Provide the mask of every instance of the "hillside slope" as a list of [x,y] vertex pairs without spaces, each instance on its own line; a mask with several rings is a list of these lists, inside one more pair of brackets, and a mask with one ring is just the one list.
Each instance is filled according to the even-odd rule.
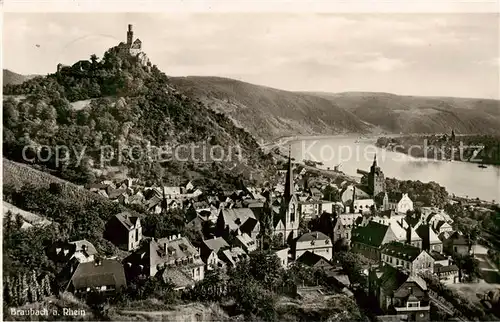
[[351,132],[361,133],[366,132],[409,133],[438,133],[455,131],[462,134],[500,134],[500,101],[485,99],[472,99],[445,97],[427,97],[405,96],[383,93],[358,92],[340,93],[291,92],[284,91],[225,78],[192,76],[170,78],[178,89],[201,100],[214,110],[224,112],[236,122],[258,137],[268,139],[284,136],[320,134],[324,135]]
[[436,133],[451,132],[452,129],[461,134],[500,134],[500,101],[487,99],[441,97],[429,97],[405,96],[383,93],[350,92],[337,94],[325,93],[315,93],[313,94],[329,100],[340,107],[352,113],[364,121],[378,126],[388,133]]
[[73,154],[62,165],[53,152],[47,162],[35,157],[33,161],[55,175],[71,182],[85,184],[101,179],[103,170],[120,167],[130,176],[135,177],[148,184],[178,184],[186,180],[199,180],[198,185],[214,184],[219,187],[233,184],[243,178],[256,179],[273,166],[272,157],[264,154],[251,134],[238,127],[223,114],[204,108],[200,102],[178,92],[172,85],[168,77],[155,66],[146,65],[117,47],[113,47],[104,53],[100,61],[94,56],[88,61],[81,61],[56,73],[31,79],[21,84],[3,86],[4,126],[3,155],[8,159],[20,162],[28,162],[21,152],[28,143],[31,148],[29,153],[35,153],[40,144],[48,146],[54,151],[58,145],[68,147],[69,151],[76,149],[86,152],[81,163]]
[[216,111],[224,113],[255,136],[264,139],[274,139],[282,136],[349,133],[361,133],[370,131],[370,127],[360,120],[350,112],[341,108],[333,101],[314,95],[284,91],[225,78],[213,77],[172,77],[171,81],[179,90],[190,96],[196,97],[205,103],[209,107]]
[[35,75],[22,75],[11,71],[6,69],[3,69],[3,84],[5,85],[9,84],[12,85],[16,85],[21,84],[25,81],[31,79],[35,77]]

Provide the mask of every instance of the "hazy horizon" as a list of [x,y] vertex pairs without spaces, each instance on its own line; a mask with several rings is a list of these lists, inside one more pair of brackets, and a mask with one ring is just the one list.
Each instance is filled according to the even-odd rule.
[[88,58],[94,53],[101,58],[105,50],[125,40],[128,22],[134,25],[134,37],[142,40],[143,48],[153,63],[169,76],[213,76],[230,78],[254,84],[292,91],[333,93],[352,92],[380,92],[400,95],[500,99],[499,62],[499,14],[341,14],[246,13],[236,14],[206,13],[202,14],[132,13],[4,13],[3,68],[23,75],[55,73],[57,63],[69,64]]

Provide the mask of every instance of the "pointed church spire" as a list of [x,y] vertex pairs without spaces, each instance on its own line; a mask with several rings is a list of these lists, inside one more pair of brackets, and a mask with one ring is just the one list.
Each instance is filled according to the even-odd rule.
[[291,198],[294,193],[293,168],[291,158],[291,146],[289,146],[289,150],[288,163],[286,177],[285,187],[284,196],[286,201],[288,202]]
[[375,166],[376,168],[377,164],[377,155],[375,154],[373,162],[373,166]]

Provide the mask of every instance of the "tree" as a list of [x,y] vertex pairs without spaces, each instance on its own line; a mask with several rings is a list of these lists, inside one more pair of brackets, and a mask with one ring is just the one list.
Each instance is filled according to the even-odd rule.
[[271,289],[279,285],[281,277],[283,270],[279,259],[276,254],[269,250],[263,251],[259,250],[254,252],[249,255],[249,264],[250,274],[258,281],[263,283],[264,287]]
[[459,269],[459,281],[462,282],[464,274],[467,275],[467,279],[471,281],[480,276],[479,266],[479,262],[475,259],[473,255],[463,255],[456,253],[453,254],[453,259],[455,263]]

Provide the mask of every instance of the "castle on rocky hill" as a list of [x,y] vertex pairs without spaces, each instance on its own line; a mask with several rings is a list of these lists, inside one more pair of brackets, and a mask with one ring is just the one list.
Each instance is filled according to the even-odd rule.
[[[124,60],[128,60],[141,65],[144,66],[147,71],[151,71],[151,63],[147,55],[142,50],[142,41],[139,39],[133,40],[133,25],[129,23],[128,28],[126,42],[121,42],[116,46],[110,49],[112,51],[116,53]],[[88,60],[82,60],[77,62],[71,66],[67,66],[62,64],[57,64],[57,72],[59,73],[63,72],[64,73],[79,73],[88,71],[91,67],[91,62]]]

